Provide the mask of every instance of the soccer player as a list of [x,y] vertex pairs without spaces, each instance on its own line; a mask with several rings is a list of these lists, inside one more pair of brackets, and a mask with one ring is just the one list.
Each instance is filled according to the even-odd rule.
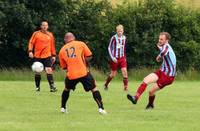
[[126,50],[126,37],[122,34],[124,33],[124,29],[123,25],[118,25],[116,28],[116,34],[112,36],[108,47],[108,51],[111,59],[110,64],[111,72],[107,78],[104,84],[104,89],[107,90],[108,90],[108,86],[110,82],[116,75],[118,67],[120,67],[122,72],[123,77],[124,89],[125,91],[128,90],[128,79],[127,66],[125,50]]
[[61,49],[59,53],[59,57],[60,65],[62,69],[66,70],[65,87],[62,94],[61,107],[61,112],[66,113],[64,112],[68,113],[67,112],[66,104],[70,94],[70,90],[75,90],[76,86],[79,82],[81,82],[86,92],[91,91],[94,99],[98,105],[98,110],[100,114],[106,114],[106,112],[104,109],[101,95],[97,88],[96,87],[95,81],[93,77],[88,70],[86,64],[92,58],[92,54],[90,50],[86,45],[84,42],[78,41],[75,40],[75,36],[70,32],[66,33],[64,38],[65,44]]
[[[42,21],[41,24],[41,30],[35,31],[32,35],[30,39],[28,47],[29,57],[34,61],[38,61],[42,63],[43,63],[47,75],[47,79],[49,83],[50,87],[50,92],[54,92],[57,91],[56,86],[55,88],[53,77],[53,73],[52,66],[56,59],[55,41],[52,33],[48,31],[48,22],[46,21]],[[41,75],[40,73],[35,73],[35,79],[36,91],[40,91],[40,87]]]
[[170,38],[170,34],[166,32],[161,32],[159,36],[159,41],[157,45],[158,49],[159,47],[160,52],[156,59],[157,62],[160,62],[162,59],[162,64],[159,70],[146,76],[141,84],[138,88],[136,93],[134,97],[129,94],[128,93],[127,98],[135,105],[142,94],[145,90],[148,84],[153,83],[154,83],[153,87],[150,89],[149,94],[149,101],[146,107],[146,109],[153,109],[154,107],[155,92],[156,92],[162,89],[168,85],[172,84],[174,80],[176,72],[176,57],[174,52],[172,48],[168,42],[169,42]]

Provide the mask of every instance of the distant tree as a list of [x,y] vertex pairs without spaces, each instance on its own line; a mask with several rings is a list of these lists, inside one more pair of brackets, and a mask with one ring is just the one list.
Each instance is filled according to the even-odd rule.
[[107,48],[111,34],[115,33],[115,26],[119,24],[123,24],[125,28],[125,34],[127,37],[128,42],[127,47],[127,60],[129,68],[141,67],[154,67],[159,65],[155,62],[155,58],[158,52],[156,45],[158,40],[158,36],[161,31],[168,31],[172,36],[170,42],[174,49],[177,56],[178,70],[184,71],[188,68],[193,68],[199,70],[200,56],[199,58],[200,50],[200,10],[192,10],[175,4],[174,0],[140,0],[134,3],[130,3],[124,2],[123,4],[112,7],[110,3],[106,0],[44,0],[0,0],[0,56],[2,56],[0,62],[0,67],[15,67],[28,66],[30,63],[27,56],[27,44],[30,37],[33,32],[38,29],[42,20],[47,20],[50,26],[50,30],[55,34],[57,53],[63,44],[63,38],[65,33],[69,31],[73,32],[76,36],[78,40],[82,40],[86,42],[93,52],[92,66],[105,70],[107,69],[109,57]]

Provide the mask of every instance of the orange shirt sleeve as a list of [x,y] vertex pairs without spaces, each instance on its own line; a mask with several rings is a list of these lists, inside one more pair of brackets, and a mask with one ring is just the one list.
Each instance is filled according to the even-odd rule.
[[63,55],[65,55],[63,51],[65,50],[61,49],[59,53],[59,59],[60,67],[63,69],[67,69],[67,65],[64,59]]
[[34,32],[31,37],[29,41],[28,47],[28,51],[32,51],[36,40],[36,36],[37,32]]
[[51,34],[51,39],[52,37],[51,44],[51,54],[52,56],[56,56],[56,52],[55,43],[55,39],[52,33]]
[[88,47],[84,42],[83,45],[84,49],[83,47],[84,56],[87,57],[92,56],[92,53]]

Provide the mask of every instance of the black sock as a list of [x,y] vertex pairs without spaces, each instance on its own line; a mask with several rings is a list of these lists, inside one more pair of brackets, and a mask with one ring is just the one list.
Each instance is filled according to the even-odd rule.
[[149,96],[149,101],[148,105],[153,105],[155,97],[155,95],[151,96]]
[[69,97],[69,95],[70,91],[63,90],[61,102],[61,108],[66,108],[66,104]]
[[36,87],[40,87],[41,75],[39,74],[35,74],[35,83]]
[[54,87],[54,83],[53,76],[52,74],[47,74],[47,79],[49,83],[50,88],[51,87]]
[[98,90],[92,93],[93,95],[94,100],[95,100],[98,105],[98,107],[104,109],[102,100],[100,92]]

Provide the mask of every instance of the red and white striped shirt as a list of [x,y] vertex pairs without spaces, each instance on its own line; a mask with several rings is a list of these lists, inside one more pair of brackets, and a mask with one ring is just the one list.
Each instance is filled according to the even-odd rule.
[[118,37],[117,33],[116,35],[112,36],[108,47],[109,54],[112,60],[115,58],[121,58],[126,56],[125,54],[126,42],[126,38],[123,34],[121,37]]

